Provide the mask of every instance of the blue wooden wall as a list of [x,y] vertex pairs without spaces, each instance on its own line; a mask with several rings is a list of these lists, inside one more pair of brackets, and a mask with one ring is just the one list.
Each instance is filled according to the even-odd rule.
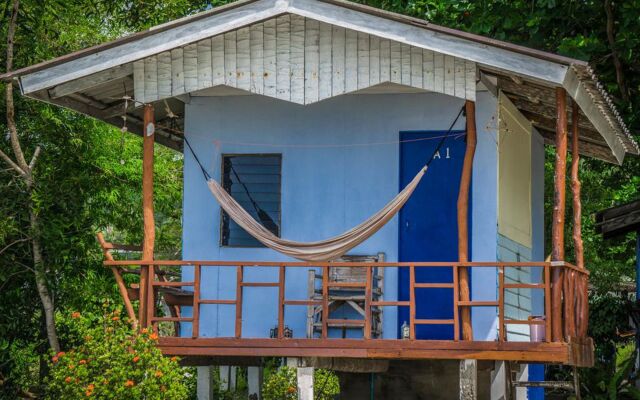
[[[369,217],[397,193],[399,185],[399,146],[396,142],[401,131],[446,130],[464,102],[444,95],[424,94],[351,95],[337,97],[306,107],[258,96],[212,97],[193,97],[186,108],[186,134],[205,166],[218,179],[220,175],[220,153],[282,153],[282,236],[293,240],[312,241],[340,233]],[[220,210],[207,188],[200,171],[187,152],[184,168],[183,259],[280,261],[289,259],[267,248],[229,248],[220,246]],[[479,92],[477,104],[478,142],[472,188],[473,260],[496,260],[495,120],[496,106],[495,98],[487,92]],[[277,293],[275,288],[250,288],[245,290],[243,313],[243,337],[266,337],[277,321]],[[234,331],[234,306],[202,305],[200,331],[202,336],[232,336]],[[398,224],[396,218],[370,239],[353,250],[352,254],[373,254],[384,252],[388,261],[398,260]],[[235,294],[235,270],[203,269],[202,298],[233,298]],[[293,270],[287,271],[287,299],[302,299],[307,297],[306,272]],[[295,337],[305,337],[306,307],[287,307],[285,323],[293,329]],[[474,274],[472,284],[473,296],[495,296],[495,270],[494,273]],[[494,314],[473,315],[477,336],[489,337],[495,318]],[[388,307],[384,314],[384,336],[389,338],[397,335],[397,312]],[[385,299],[396,299],[398,287],[397,271],[390,269],[386,271]],[[247,280],[277,281],[277,271],[265,268],[252,270],[245,275]],[[311,144],[340,145],[389,143],[370,146],[332,147],[319,148],[305,147]],[[192,276],[192,271],[185,267],[184,280]],[[465,129],[463,118],[454,129]],[[189,327],[185,326],[183,334],[190,335]]]

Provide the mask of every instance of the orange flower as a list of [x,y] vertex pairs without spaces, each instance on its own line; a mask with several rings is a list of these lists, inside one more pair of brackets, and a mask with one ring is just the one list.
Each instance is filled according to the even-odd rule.
[[59,358],[65,355],[65,352],[62,352],[62,351],[56,354],[58,355],[55,355]]
[[79,364],[83,365],[87,363],[87,361],[83,359],[79,361]]
[[132,361],[135,363],[137,363],[140,359],[140,357],[139,356],[135,356]]
[[155,333],[153,333],[148,337],[153,340],[158,340],[158,334],[154,332]]
[[94,384],[89,384],[87,387],[88,390],[94,390],[95,387]]
[[287,391],[289,393],[294,393],[298,390],[294,387],[292,386],[288,388]]
[[173,362],[175,362],[179,359],[175,356],[174,356],[169,359]]
[[127,380],[125,383],[125,387],[133,387],[135,385],[134,381],[130,380]]
[[146,334],[148,333],[148,329],[147,328],[143,328],[141,331],[142,334]]
[[114,316],[113,318],[112,316],[112,321],[118,321],[120,318],[118,316]]
[[56,356],[52,357],[52,359],[53,363],[57,363],[58,362],[58,358],[59,357]]
[[74,319],[80,318],[81,316],[81,314],[80,313],[76,311],[71,314],[71,317]]
[[68,366],[68,370],[69,369],[71,370],[75,368],[75,365],[73,364],[69,364]]
[[72,379],[72,378],[68,376],[65,378],[65,382],[67,383],[71,383]]
[[88,390],[86,390],[85,393],[86,396],[89,397],[92,395],[92,391]]
[[163,376],[163,373],[160,371],[156,371],[155,374],[156,378],[157,376],[158,378]]

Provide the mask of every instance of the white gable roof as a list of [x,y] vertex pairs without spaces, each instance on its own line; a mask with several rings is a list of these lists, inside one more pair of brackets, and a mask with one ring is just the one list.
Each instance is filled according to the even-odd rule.
[[[183,100],[185,94],[222,84],[266,96],[269,89],[264,80],[260,89],[251,78],[259,69],[252,70],[252,45],[262,44],[262,73],[272,73],[264,58],[271,45],[265,42],[265,27],[273,22],[290,21],[281,33],[290,40],[286,45],[276,39],[275,97],[304,104],[384,82],[394,82],[391,72],[387,81],[379,69],[386,58],[379,58],[380,43],[399,46],[400,77],[395,83],[473,100],[476,93],[471,82],[480,78],[478,72],[517,82],[523,88],[506,94],[519,97],[522,113],[529,113],[539,129],[548,130],[552,102],[545,104],[547,98],[552,99],[556,87],[564,87],[582,109],[584,124],[581,152],[610,161],[622,162],[625,153],[638,154],[639,150],[611,102],[595,79],[586,63],[438,26],[419,20],[340,0],[258,0],[237,2],[173,22],[99,46],[1,76],[2,79],[18,78],[24,95],[68,107],[111,123],[119,123],[116,113],[123,108],[121,97],[132,92],[142,101]],[[345,77],[344,88],[323,82],[321,76],[330,69],[333,76],[341,67],[342,60],[325,59],[324,70],[321,58],[329,51],[327,39],[323,42],[320,30],[329,28],[345,32],[345,55],[344,74],[356,74],[355,83]],[[436,74],[435,57],[442,57],[443,63],[450,62],[454,77],[448,82],[444,76],[441,90],[429,84],[430,74]],[[355,53],[361,62],[348,68],[346,34],[356,36]],[[234,52],[215,53],[214,44],[222,41],[231,45],[233,35]],[[225,82],[214,81],[215,65],[224,65]],[[288,53],[286,70],[277,69],[278,54]],[[166,131],[168,144],[179,148],[180,138]],[[287,72],[291,77],[287,93],[279,92],[278,79],[286,88]],[[252,40],[251,32],[261,26],[263,37]],[[308,52],[311,60],[319,59],[314,67],[305,56]],[[187,58],[195,62],[195,70],[184,70],[192,64]],[[464,71],[464,78],[455,79],[456,72]],[[430,55],[434,55],[434,66],[429,65]],[[178,74],[178,64],[182,65],[182,78]],[[372,52],[379,57],[371,64]],[[318,95],[314,76],[318,79]],[[177,61],[181,52],[182,63]]]

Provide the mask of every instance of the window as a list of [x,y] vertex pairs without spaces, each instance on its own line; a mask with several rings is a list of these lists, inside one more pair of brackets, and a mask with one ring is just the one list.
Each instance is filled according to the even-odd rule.
[[[222,186],[248,213],[275,235],[280,236],[281,200],[281,154],[244,154],[240,155],[222,155]],[[233,247],[263,247],[263,245],[251,236],[223,211],[221,229],[221,245]]]

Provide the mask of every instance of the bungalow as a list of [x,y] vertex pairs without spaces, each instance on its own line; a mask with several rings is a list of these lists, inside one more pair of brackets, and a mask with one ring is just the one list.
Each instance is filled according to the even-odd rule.
[[[351,372],[343,382],[344,398],[444,398],[541,397],[535,389],[527,392],[528,380],[542,379],[541,364],[555,363],[583,367],[593,364],[593,344],[587,333],[587,273],[581,250],[578,154],[621,165],[626,154],[639,154],[639,148],[588,63],[446,28],[420,20],[340,0],[244,0],[220,7],[1,76],[18,84],[25,96],[75,110],[119,127],[125,117],[129,131],[144,137],[143,190],[144,240],[140,260],[115,260],[111,252],[119,247],[99,237],[131,318],[141,327],[152,327],[164,335],[158,342],[163,352],[199,364],[201,399],[210,399],[208,365],[245,365],[254,378],[264,357],[286,357],[298,370],[301,399],[311,395],[305,379],[313,366]],[[154,259],[153,174],[153,142],[184,152],[183,248],[181,261]],[[544,246],[544,145],[556,146],[552,247],[548,259]],[[577,254],[573,265],[564,258],[565,187],[569,139]],[[122,273],[138,272],[140,284],[126,288]],[[249,390],[260,396],[252,382]]]

